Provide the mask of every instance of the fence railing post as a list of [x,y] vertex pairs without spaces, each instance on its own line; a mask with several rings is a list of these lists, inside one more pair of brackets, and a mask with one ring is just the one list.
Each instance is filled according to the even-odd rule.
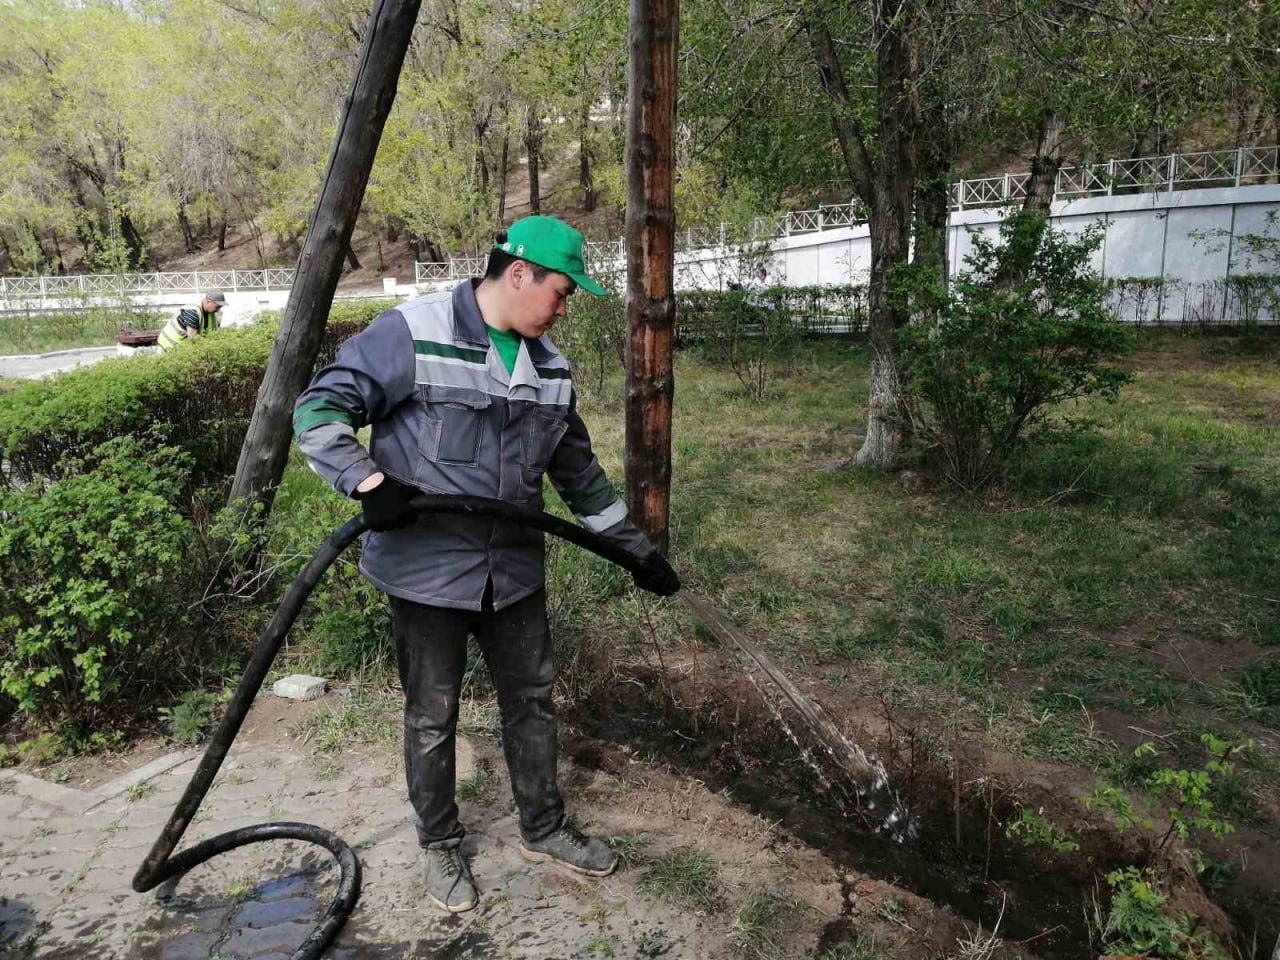
[[1176,168],[1176,154],[1170,154],[1167,159],[1169,165],[1168,169],[1167,184],[1169,192],[1173,192],[1175,188]]
[[1115,181],[1115,159],[1109,159],[1107,166],[1107,175],[1106,194],[1109,196],[1113,194],[1113,189]]
[[1243,165],[1244,149],[1239,147],[1235,149],[1234,178],[1234,186],[1240,187],[1243,171]]

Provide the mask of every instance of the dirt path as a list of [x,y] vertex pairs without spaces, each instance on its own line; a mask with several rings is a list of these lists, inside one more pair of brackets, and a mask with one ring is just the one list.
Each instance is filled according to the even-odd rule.
[[[467,784],[460,806],[471,833],[465,845],[483,898],[480,910],[449,918],[424,905],[419,856],[405,801],[398,746],[390,742],[355,744],[334,754],[321,754],[298,736],[298,711],[266,698],[253,711],[245,740],[238,742],[182,846],[231,828],[262,820],[304,820],[333,829],[356,847],[364,868],[364,894],[332,957],[727,957],[733,954],[731,930],[737,909],[751,897],[786,907],[770,917],[766,932],[788,956],[814,956],[825,930],[840,921],[847,886],[828,860],[693,780],[635,761],[616,773],[565,762],[560,775],[576,821],[599,835],[614,837],[629,856],[621,871],[602,881],[587,881],[563,869],[530,866],[518,856],[518,835],[498,743],[481,737],[463,742],[458,780]],[[285,956],[301,941],[324,906],[337,873],[322,850],[290,842],[252,845],[193,870],[178,889],[183,901],[168,908],[130,890],[129,879],[177,800],[194,767],[196,752],[154,756],[147,766],[101,782],[86,767],[71,772],[71,787],[8,771],[0,772],[0,952],[23,957],[143,957],[158,960]],[[695,851],[715,879],[691,896],[676,892],[693,868],[679,856]],[[343,705],[332,693],[305,710],[339,711]],[[677,876],[655,880],[665,856]]]

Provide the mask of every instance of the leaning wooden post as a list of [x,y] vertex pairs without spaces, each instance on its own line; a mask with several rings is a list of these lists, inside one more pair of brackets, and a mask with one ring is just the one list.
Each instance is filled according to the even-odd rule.
[[674,390],[672,359],[675,314],[674,291],[674,139],[679,0],[630,0],[627,160],[628,197],[626,223],[628,335],[625,354],[627,385],[625,439],[625,487],[629,515],[663,553],[668,547],[670,502],[672,409]]
[[286,465],[292,435],[291,422],[293,403],[310,378],[345,257],[386,120],[395,98],[398,80],[421,0],[375,0],[362,42],[352,84],[343,105],[337,134],[297,266],[293,283],[241,452],[229,499],[232,504],[262,503],[268,512]]

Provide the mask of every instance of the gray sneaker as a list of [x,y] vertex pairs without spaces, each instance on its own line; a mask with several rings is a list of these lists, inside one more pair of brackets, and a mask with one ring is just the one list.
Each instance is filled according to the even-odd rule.
[[451,913],[465,912],[477,906],[478,897],[473,878],[458,844],[425,849],[426,858],[425,883],[428,894],[441,908]]
[[603,877],[613,872],[617,864],[617,857],[608,845],[600,840],[587,837],[571,827],[564,825],[548,837],[533,843],[524,840],[521,845],[521,854],[524,859],[533,863],[554,862],[591,877]]

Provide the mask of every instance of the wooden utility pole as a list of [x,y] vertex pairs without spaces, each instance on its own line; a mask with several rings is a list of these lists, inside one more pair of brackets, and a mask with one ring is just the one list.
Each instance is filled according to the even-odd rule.
[[648,535],[656,547],[665,553],[669,539],[672,410],[674,391],[672,359],[675,314],[674,289],[674,141],[679,0],[630,0],[628,91],[627,167],[628,195],[626,222],[628,335],[625,354],[627,384],[625,439],[625,479],[627,506],[632,520]]
[[241,452],[229,499],[245,507],[260,502],[269,510],[286,464],[292,434],[291,423],[293,403],[309,380],[384,126],[396,94],[398,80],[421,0],[374,0],[351,86],[343,105],[337,135],[295,272],[295,278]]

